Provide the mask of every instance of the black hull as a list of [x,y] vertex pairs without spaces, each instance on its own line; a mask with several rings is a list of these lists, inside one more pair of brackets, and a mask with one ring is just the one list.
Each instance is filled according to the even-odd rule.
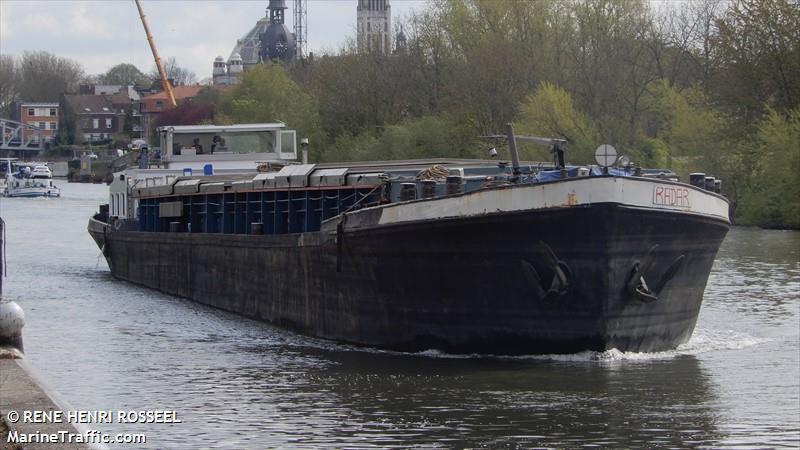
[[[112,231],[108,225],[93,219],[88,229],[104,253],[115,277],[310,335],[361,345],[409,351],[437,348],[445,351],[502,354],[562,353],[616,348],[623,351],[650,352],[672,349],[690,339],[715,255],[729,227],[725,221],[698,215],[609,204],[498,214],[473,218],[423,221],[344,232],[337,241],[336,233],[319,232],[289,235],[233,235]],[[648,259],[652,261],[643,277],[653,292],[652,299],[635,293],[634,263],[645,266]]]

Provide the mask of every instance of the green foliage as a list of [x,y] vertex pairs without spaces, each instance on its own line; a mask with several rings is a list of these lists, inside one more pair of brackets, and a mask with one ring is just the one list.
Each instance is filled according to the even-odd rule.
[[327,146],[322,156],[323,160],[328,162],[369,160],[376,159],[375,153],[379,140],[371,133],[365,132],[354,136],[348,133],[344,133],[338,136],[333,143]]
[[[600,144],[597,131],[586,116],[575,108],[570,94],[562,88],[547,82],[543,82],[532,95],[528,96],[520,108],[520,115],[517,128],[520,134],[532,134],[537,136],[566,139],[568,143],[566,159],[574,164],[590,163],[595,148]],[[541,157],[545,154],[541,151],[527,154],[523,153],[521,157],[529,159],[550,159]]]
[[308,74],[298,74],[300,78],[305,78],[305,87],[319,102],[322,125],[329,136],[334,137],[343,134],[356,135],[388,124],[397,123],[409,115],[419,116],[424,114],[426,107],[420,98],[419,61],[404,53],[389,57],[376,52],[359,54],[345,54],[334,57],[324,57],[307,70]]
[[380,159],[410,159],[430,157],[475,157],[476,143],[477,134],[466,125],[455,120],[441,117],[426,116],[396,125],[387,126],[379,140],[377,155]]
[[122,63],[111,68],[104,74],[100,76],[98,81],[101,83],[111,85],[130,85],[149,86],[152,81],[149,77],[140,71],[134,64]]
[[194,102],[200,104],[204,104],[215,105],[221,102],[222,98],[222,93],[221,91],[210,86],[205,86],[200,89],[198,93],[192,100]]
[[738,0],[730,3],[728,9],[716,22],[717,31],[712,37],[716,81],[711,87],[718,97],[722,105],[743,126],[749,125],[762,115],[766,108],[773,108],[781,112],[796,107],[800,99],[800,8],[795,0]]
[[472,158],[476,157],[482,148],[476,138],[477,134],[469,125],[452,118],[426,116],[420,118],[385,127],[379,134],[375,132],[365,132],[355,136],[348,134],[341,135],[325,152],[323,156],[326,161],[369,160],[388,160],[445,157]]
[[72,145],[76,144],[76,135],[78,134],[76,129],[77,121],[77,117],[72,108],[61,108],[58,129],[56,133],[55,142],[59,145]]
[[669,168],[675,171],[675,167],[671,163],[673,154],[668,144],[660,139],[642,138],[637,144],[634,150],[627,155],[635,162],[647,167],[660,168]]
[[759,124],[757,135],[751,145],[753,157],[757,158],[751,182],[753,187],[743,194],[737,217],[743,223],[759,224],[777,228],[800,228],[800,150],[797,145],[800,141],[800,108],[796,108],[784,116],[773,110],[769,110],[768,116]]
[[[643,100],[647,111],[642,127],[647,139],[656,139],[666,146],[661,152],[673,157],[690,157],[696,161],[696,169],[706,172],[720,173],[723,169],[727,145],[726,138],[726,121],[723,115],[713,110],[707,96],[699,86],[693,86],[682,90],[661,80],[651,84],[650,95]],[[641,161],[648,165],[657,165],[667,163],[665,159],[655,159],[645,152]]]
[[319,114],[315,100],[292,80],[281,66],[273,64],[257,66],[245,72],[241,82],[222,96],[216,119],[217,123],[235,123],[284,122],[288,128],[297,130],[298,138],[308,137],[311,143],[310,149],[312,158],[319,157],[320,144],[322,144]]

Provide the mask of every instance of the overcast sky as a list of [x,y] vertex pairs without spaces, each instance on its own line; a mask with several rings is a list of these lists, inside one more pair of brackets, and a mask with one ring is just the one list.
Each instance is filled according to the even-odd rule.
[[[25,51],[46,51],[78,61],[89,74],[98,74],[119,63],[132,63],[147,73],[155,66],[133,0],[106,0],[84,1],[53,0],[45,1],[17,0],[0,0],[0,53],[18,55]],[[227,59],[237,40],[253,27],[258,20],[266,15],[267,0],[234,1],[229,0],[140,0],[162,60],[174,55],[180,65],[194,71],[200,80],[211,75],[213,58],[220,55]],[[308,40],[310,51],[335,50],[355,34],[357,0],[308,0]],[[413,11],[424,8],[424,0],[391,0],[393,22]],[[291,30],[293,25],[293,0],[287,0],[286,24]]]

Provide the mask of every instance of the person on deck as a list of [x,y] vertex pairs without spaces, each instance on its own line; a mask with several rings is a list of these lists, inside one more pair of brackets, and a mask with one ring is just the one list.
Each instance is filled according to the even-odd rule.
[[220,146],[221,138],[219,135],[214,135],[212,139],[211,152],[212,155],[219,144]]
[[203,148],[199,141],[199,138],[195,138],[193,142],[193,146],[196,150],[196,154],[203,154]]

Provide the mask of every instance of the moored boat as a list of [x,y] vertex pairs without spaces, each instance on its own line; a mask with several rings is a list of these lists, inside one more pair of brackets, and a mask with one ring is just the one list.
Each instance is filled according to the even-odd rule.
[[36,164],[30,164],[10,162],[10,170],[6,173],[3,194],[7,197],[60,197],[60,189],[53,182],[52,172],[46,165]]
[[[428,160],[334,164],[290,164],[296,153],[293,138],[279,123],[259,128],[269,139],[266,153],[239,153],[229,148],[202,156],[184,146],[177,156],[169,140],[204,134],[212,142],[246,143],[242,132],[222,127],[162,128],[163,168],[137,169],[115,175],[109,204],[90,220],[89,232],[103,252],[115,277],[319,337],[361,345],[410,351],[434,348],[455,352],[516,353],[561,353],[588,350],[659,351],[673,348],[690,338],[701,305],[703,291],[717,251],[729,227],[727,200],[711,190],[674,181],[674,174],[616,167],[568,167],[559,157],[550,165],[466,160]],[[234,169],[232,161],[251,166],[246,170]],[[206,175],[196,176],[199,163]],[[562,149],[553,141],[557,156]]]

